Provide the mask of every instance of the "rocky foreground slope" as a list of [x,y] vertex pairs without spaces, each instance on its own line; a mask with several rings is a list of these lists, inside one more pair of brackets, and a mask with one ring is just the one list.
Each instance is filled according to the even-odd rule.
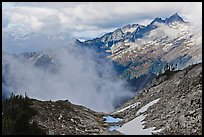
[[[39,114],[32,119],[36,121],[40,125],[47,131],[47,134],[124,134],[126,133],[120,132],[120,128],[112,131],[107,130],[113,125],[120,125],[122,126],[134,119],[142,115],[146,116],[143,120],[143,128],[148,129],[154,127],[154,130],[159,131],[151,134],[167,135],[165,134],[184,135],[198,135],[202,134],[202,62],[188,67],[183,70],[175,71],[171,71],[167,70],[164,74],[159,75],[151,84],[150,86],[142,90],[132,99],[125,103],[123,107],[118,109],[114,112],[109,114],[95,112],[82,106],[74,105],[67,101],[45,102],[33,100],[34,103],[33,108],[39,111]],[[103,120],[103,116],[110,115],[114,117],[118,117],[123,120],[119,123],[105,123]],[[148,107],[146,111],[142,112],[141,109],[142,108],[149,103],[156,100],[158,101],[154,104]],[[141,113],[138,113],[139,108]]]
[[46,131],[46,134],[53,135],[91,135],[98,134],[104,130],[106,129],[103,125],[103,118],[102,120],[103,113],[98,113],[82,106],[72,104],[68,101],[62,101],[62,100],[54,102],[50,101],[45,101],[33,100],[33,105],[32,107],[37,110],[39,111],[38,115],[34,116],[31,120],[30,122],[36,121],[40,126],[40,127]]
[[[123,107],[119,108],[115,111],[110,113],[95,112],[83,106],[71,104],[68,100],[48,101],[41,101],[34,99],[28,99],[32,102],[31,108],[37,111],[29,120],[29,122],[34,128],[39,127],[45,134],[52,135],[99,135],[104,134],[108,135],[121,134],[127,134],[136,133],[133,131],[144,130],[141,134],[146,134],[146,128],[149,132],[147,133],[163,135],[171,134],[178,135],[202,135],[202,63],[192,65],[182,70],[172,71],[167,70],[165,73],[160,75],[152,82],[150,86],[142,90],[133,98],[124,104]],[[15,101],[15,103],[10,99],[11,105],[7,100],[6,102],[2,101],[4,105],[2,106],[3,110],[2,116],[5,134],[7,134],[7,129],[11,129],[13,128],[8,126],[13,124],[7,120],[8,114],[13,114],[9,108],[13,108],[16,112],[18,107],[22,106],[24,104],[17,104],[22,101]],[[121,121],[114,123],[104,121],[104,117],[109,115],[115,118],[120,118]],[[114,130],[110,130],[110,126],[117,126],[118,128]],[[14,120],[14,125],[21,125],[18,121]],[[135,128],[141,123],[143,124],[141,129]],[[126,132],[131,128],[131,133]],[[138,124],[138,117],[141,119]],[[159,131],[154,133],[153,130]],[[17,116],[17,120],[21,117]],[[19,96],[15,98],[18,100]],[[25,119],[22,116],[21,119]],[[134,120],[136,122],[130,122]],[[22,130],[20,133],[24,133]],[[28,112],[32,113],[33,111]],[[131,125],[131,127],[127,126]],[[5,107],[10,106],[12,107]]]
[[[123,123],[129,122],[136,117],[143,115],[146,117],[143,120],[143,124],[144,128],[156,127],[154,130],[158,130],[160,132],[155,132],[154,134],[164,135],[168,134],[181,135],[202,135],[202,63],[198,63],[200,64],[193,65],[186,68],[184,70],[172,72],[173,71],[167,71],[163,74],[157,77],[152,83],[149,87],[142,90],[132,99],[127,102],[123,107],[112,113],[113,116],[118,116],[123,117]],[[138,110],[143,107],[150,102],[155,100],[158,99],[156,103],[150,106],[147,110],[142,113],[138,114]]]

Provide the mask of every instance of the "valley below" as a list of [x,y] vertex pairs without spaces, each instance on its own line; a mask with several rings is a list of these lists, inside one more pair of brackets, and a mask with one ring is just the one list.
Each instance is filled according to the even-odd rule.
[[[80,105],[74,105],[67,100],[49,101],[41,101],[34,99],[29,99],[32,103],[31,107],[35,109],[38,113],[29,120],[30,125],[35,121],[40,128],[44,130],[46,134],[51,135],[92,135],[119,135],[123,134],[138,135],[149,135],[153,134],[162,135],[202,135],[202,63],[199,64],[193,65],[179,71],[167,71],[155,79],[150,86],[142,90],[133,98],[129,100],[121,107],[110,113],[98,112],[92,110]],[[5,120],[7,116],[4,112],[4,107],[3,108],[2,118]],[[5,111],[7,111],[6,107]]]

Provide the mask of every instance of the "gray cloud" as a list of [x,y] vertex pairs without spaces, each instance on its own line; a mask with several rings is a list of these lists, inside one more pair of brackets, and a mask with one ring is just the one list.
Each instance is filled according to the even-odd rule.
[[70,31],[71,33],[77,31],[89,31],[98,29],[118,27],[131,23],[135,23],[148,24],[147,20],[153,19],[156,17],[161,17],[163,18],[168,17],[176,12],[180,14],[186,20],[191,22],[195,22],[195,24],[201,24],[202,14],[201,16],[202,4],[197,2],[193,3],[185,2],[176,3],[172,2],[167,3],[161,2],[131,2],[123,3],[125,2],[109,3],[104,2],[102,3],[98,2],[80,3],[61,3],[13,3],[13,9],[4,9],[3,12],[9,19],[9,23],[21,22],[30,25],[33,30],[38,31],[42,30],[47,31],[52,27],[53,32],[57,31]]
[[58,72],[54,73],[48,72],[41,69],[32,65],[32,64],[25,61],[21,61],[14,58],[6,58],[10,65],[10,69],[9,73],[5,74],[7,77],[11,76],[8,83],[15,83],[12,88],[10,86],[10,90],[16,93],[21,94],[27,93],[29,97],[35,98],[43,100],[52,100],[67,99],[74,103],[83,105],[97,111],[104,111],[108,112],[114,110],[114,105],[118,103],[118,99],[122,99],[124,97],[130,97],[134,95],[125,87],[125,82],[117,78],[113,68],[111,62],[102,60],[98,61],[95,53],[90,50],[83,49],[77,49],[74,45],[70,45],[69,47],[56,50],[47,54],[51,55],[57,65]]
[[[19,28],[17,30],[15,29],[11,31],[3,29],[2,42],[2,46],[3,44],[2,50],[6,52],[17,53],[28,52],[39,51],[52,50],[57,49],[62,47],[66,47],[71,44],[69,43],[74,43],[76,39],[76,37],[72,37],[69,33],[64,33],[48,34],[50,35],[40,32],[33,32],[31,33],[25,32]],[[18,31],[23,31],[19,33]]]
[[[13,32],[3,31],[5,30],[9,30],[9,27],[13,29],[14,28],[16,32],[24,33],[33,32],[39,34],[39,38],[42,33],[50,35],[62,32],[67,33],[73,36],[73,39],[80,38],[84,38],[89,39],[94,38],[102,34],[112,31],[117,28],[122,27],[127,24],[136,23],[144,25],[148,24],[156,17],[166,18],[177,12],[179,13],[184,20],[190,22],[194,27],[195,33],[199,33],[202,29],[202,3],[196,2],[181,2],[177,3],[171,2],[124,2],[120,3],[120,2],[113,3],[113,2],[108,3],[104,2],[91,2],[85,3],[81,2],[79,3],[71,2],[60,3],[44,2],[40,3],[36,2],[27,3],[21,2],[17,2],[13,3],[3,3],[2,12],[3,46],[3,50],[21,52],[36,50],[40,50],[48,48],[62,47],[68,43],[70,43],[66,40],[54,42],[52,41],[45,42],[47,41],[46,37],[43,37],[38,40],[32,37],[30,41],[23,40],[25,41],[16,42],[16,40],[8,39],[10,40],[4,39],[4,35],[12,34]],[[6,32],[9,34],[4,34]]]

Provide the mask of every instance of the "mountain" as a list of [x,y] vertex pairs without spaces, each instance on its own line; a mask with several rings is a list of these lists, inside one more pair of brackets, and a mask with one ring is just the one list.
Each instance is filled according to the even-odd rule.
[[123,120],[119,123],[115,123],[115,125],[119,124],[121,126],[114,129],[119,131],[123,134],[141,134],[145,134],[152,135],[150,134],[163,135],[202,135],[202,63],[198,64],[192,65],[182,70],[172,71],[168,70],[164,73],[160,75],[152,82],[150,86],[140,91],[134,98],[127,101],[124,105],[113,112],[110,115],[114,117],[119,117]]
[[[28,134],[26,135],[94,135],[99,134],[105,130],[105,126],[103,126],[103,117],[104,113],[95,112],[83,106],[75,105],[71,103],[67,100],[59,100],[54,102],[52,101],[42,101],[21,96],[17,95],[7,99],[9,100],[2,101],[2,108],[3,108],[2,112],[3,130],[2,135],[13,135],[17,134],[22,135]],[[12,127],[13,126],[16,128],[12,129]],[[15,126],[18,125],[18,127]]]
[[[50,101],[45,102],[36,100],[33,100],[33,105],[32,107],[39,111],[39,115],[34,116],[31,121],[35,121],[40,124],[40,125],[46,132],[46,134],[53,135],[91,135],[98,134],[103,130],[106,128],[102,126],[103,120],[101,117],[104,113],[99,113],[91,110],[83,106],[76,105],[72,104],[68,101],[59,100],[55,102],[48,102]],[[53,123],[53,120],[57,122]]]
[[171,23],[186,23],[176,12],[175,14],[164,20],[163,20],[160,18],[155,18],[151,23],[146,26],[141,25],[137,24],[127,25],[121,28],[117,29],[112,32],[105,34],[99,38],[98,38],[91,40],[84,41],[84,43],[85,45],[94,46],[97,42],[101,44],[97,45],[98,46],[100,46],[102,48],[110,47],[115,44],[122,41],[129,41],[133,42],[139,38],[142,38],[145,34],[146,33],[150,32],[151,30],[155,29],[160,25],[162,24],[167,25],[171,25]]
[[174,14],[170,17],[166,19],[165,18],[165,23],[168,24],[175,22],[184,23],[185,21],[177,14],[179,13],[176,13]]
[[30,52],[18,54],[2,52],[2,94],[3,94],[2,98],[4,99],[8,97],[9,97],[12,92],[17,91],[22,88],[22,78],[21,80],[18,78],[21,78],[17,76],[19,71],[17,72],[16,70],[18,65],[19,69],[25,69],[27,65],[28,66],[32,66],[38,68],[43,71],[46,72],[56,73],[58,69],[57,65],[58,65],[54,60],[50,53],[49,52],[45,53],[47,52],[40,53],[42,52]]
[[170,65],[172,69],[182,69],[190,65],[195,63],[202,62],[202,44],[199,39],[203,39],[201,33],[195,33],[190,23],[185,21],[176,13],[166,19],[156,18],[146,26],[143,26],[138,24],[128,25],[106,34],[99,38],[94,39],[86,41],[81,43],[83,46],[87,46],[97,48],[97,51],[111,54],[107,57],[117,64],[115,68],[123,66],[122,72],[119,73],[121,77],[131,81],[144,76],[151,81],[152,77],[148,78],[147,76],[150,74],[158,75],[164,72]]
[[[26,30],[17,29],[18,26],[13,26],[9,28],[2,28],[2,40],[3,38],[2,45],[2,50],[6,52],[19,53],[25,52],[29,52],[38,51],[39,48],[43,50],[44,51],[51,50],[49,49],[55,50],[59,48],[66,47],[67,45],[71,40],[69,33],[61,32],[55,33],[55,34],[43,32],[44,31],[38,32],[37,32]],[[12,48],[15,47],[17,48]]]

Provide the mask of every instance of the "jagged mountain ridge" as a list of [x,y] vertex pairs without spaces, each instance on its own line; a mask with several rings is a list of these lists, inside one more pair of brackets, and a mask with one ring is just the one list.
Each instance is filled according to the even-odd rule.
[[[199,42],[201,37],[201,33],[194,34],[191,24],[185,21],[176,13],[175,14],[166,19],[156,18],[149,24],[147,26],[143,26],[138,24],[134,24],[131,26],[138,26],[136,27],[132,27],[129,25],[106,34],[99,38],[94,39],[83,42],[81,42],[84,46],[88,46],[93,47],[102,52],[107,52],[111,54],[109,57],[110,59],[118,64],[125,66],[127,69],[120,75],[124,78],[129,79],[134,79],[142,76],[146,74],[152,73],[156,75],[163,73],[169,63],[174,69],[182,69],[189,65],[202,61],[202,44]],[[129,28],[129,33],[126,29],[127,34],[123,32],[123,28]],[[135,29],[133,32],[133,28]]]
[[95,45],[96,47],[96,43],[98,44],[97,46],[101,46],[101,48],[105,48],[110,47],[115,44],[122,41],[124,42],[125,41],[134,42],[135,40],[144,36],[144,34],[149,32],[152,30],[158,28],[157,23],[162,23],[168,25],[169,25],[176,22],[179,23],[187,23],[176,13],[170,17],[163,20],[160,18],[155,18],[151,23],[146,26],[137,24],[133,24],[131,25],[129,24],[121,28],[119,28],[113,31],[114,32],[110,32],[106,34],[105,34],[99,38],[94,39],[92,40],[88,40],[82,43],[86,44],[85,45],[93,46]]

